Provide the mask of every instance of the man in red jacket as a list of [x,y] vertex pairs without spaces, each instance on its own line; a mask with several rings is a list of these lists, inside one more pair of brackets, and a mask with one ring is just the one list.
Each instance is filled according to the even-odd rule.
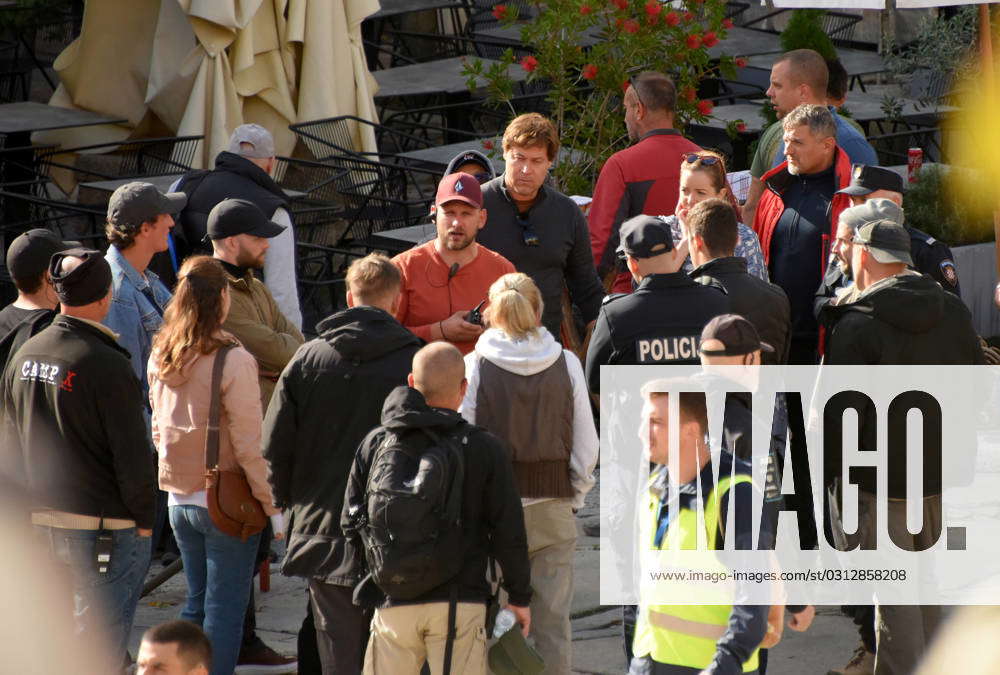
[[[616,270],[616,250],[620,242],[619,229],[622,222],[636,215],[673,215],[679,196],[680,165],[685,154],[698,152],[702,149],[685,138],[674,127],[675,86],[669,77],[661,73],[649,71],[634,77],[624,95],[623,104],[629,140],[636,144],[612,155],[605,163],[598,178],[589,215],[589,229],[595,265],[602,281]],[[613,291],[630,293],[632,278],[626,270],[615,278]]]
[[851,162],[836,141],[836,124],[828,109],[823,105],[802,104],[782,119],[786,161],[763,176],[765,191],[760,200],[753,226],[760,240],[772,282],[780,286],[787,294],[790,302],[792,325],[791,345],[788,364],[815,364],[818,342],[818,326],[813,313],[813,297],[820,284],[841,211],[850,205],[849,196],[836,193],[851,181]]

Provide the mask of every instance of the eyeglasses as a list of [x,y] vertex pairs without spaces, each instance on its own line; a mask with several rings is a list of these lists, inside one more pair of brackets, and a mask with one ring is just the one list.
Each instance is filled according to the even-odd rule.
[[711,166],[720,162],[720,158],[709,155],[702,155],[695,153],[689,153],[684,156],[683,161],[689,164],[694,164],[700,161],[701,164],[705,166]]
[[519,226],[522,228],[523,241],[524,245],[535,247],[540,246],[540,239],[537,233],[529,221],[525,218],[517,214],[515,217]]

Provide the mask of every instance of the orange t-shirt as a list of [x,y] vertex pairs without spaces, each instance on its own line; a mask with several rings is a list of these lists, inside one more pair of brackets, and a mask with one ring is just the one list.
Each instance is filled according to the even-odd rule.
[[[488,298],[489,287],[502,275],[516,271],[512,263],[498,253],[478,244],[478,254],[473,261],[461,267],[449,278],[449,267],[436,251],[433,240],[398,255],[391,261],[399,268],[402,278],[401,296],[395,318],[424,341],[431,341],[431,327],[458,311],[469,311]],[[471,352],[475,345],[474,341],[452,342],[464,354]]]

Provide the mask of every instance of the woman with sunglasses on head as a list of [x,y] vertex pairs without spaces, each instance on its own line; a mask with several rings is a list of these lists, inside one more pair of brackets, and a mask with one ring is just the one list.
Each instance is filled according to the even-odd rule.
[[[671,227],[675,242],[685,238],[684,218],[691,208],[696,204],[707,199],[716,198],[722,199],[732,204],[738,220],[740,219],[740,210],[728,184],[725,163],[723,157],[717,153],[703,150],[699,152],[686,154],[681,162],[680,195],[674,215],[668,216],[664,219]],[[768,281],[767,268],[757,235],[744,222],[739,222],[738,227],[739,238],[734,255],[746,259],[748,273],[763,280]],[[693,268],[690,258],[684,262],[683,271],[690,272]]]
[[273,495],[267,480],[268,466],[261,452],[262,411],[256,359],[230,334],[221,329],[230,308],[229,283],[220,262],[208,256],[194,256],[180,267],[175,293],[164,314],[164,323],[154,341],[148,368],[152,414],[152,433],[159,457],[159,487],[168,493],[169,520],[179,546],[188,587],[186,602],[180,617],[203,627],[213,646],[212,675],[231,675],[236,667],[260,534],[243,539],[221,532],[209,514],[206,484],[206,446],[214,364],[220,348],[231,347],[221,371],[218,462],[219,470],[242,472],[265,513],[270,516],[277,540],[283,537],[282,514],[273,506]]

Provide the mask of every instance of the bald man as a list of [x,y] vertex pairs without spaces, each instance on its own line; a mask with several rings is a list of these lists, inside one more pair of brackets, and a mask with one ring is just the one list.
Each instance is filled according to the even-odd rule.
[[[522,509],[507,452],[500,440],[488,432],[464,421],[457,411],[466,390],[465,367],[461,352],[449,343],[436,342],[424,347],[415,355],[407,387],[398,387],[386,398],[381,425],[368,434],[360,446],[351,471],[341,523],[346,537],[362,550],[373,550],[362,544],[377,539],[380,534],[367,526],[368,503],[382,497],[367,494],[368,473],[373,461],[392,474],[393,484],[414,485],[401,463],[390,464],[376,455],[382,449],[402,446],[418,455],[428,451],[434,443],[445,444],[463,455],[460,462],[452,458],[451,470],[463,470],[460,545],[464,558],[452,568],[459,570],[437,586],[411,594],[412,589],[380,588],[372,583],[359,589],[358,596],[376,605],[364,666],[365,674],[388,672],[417,675],[426,660],[432,673],[441,673],[449,651],[453,672],[486,673],[485,641],[481,637],[490,590],[485,574],[488,557],[495,559],[502,568],[503,585],[510,598],[509,606],[526,636],[530,625],[530,571]],[[450,603],[454,601],[454,640],[447,640]],[[369,566],[376,569],[381,563],[369,558]],[[434,568],[427,575],[439,574]]]

